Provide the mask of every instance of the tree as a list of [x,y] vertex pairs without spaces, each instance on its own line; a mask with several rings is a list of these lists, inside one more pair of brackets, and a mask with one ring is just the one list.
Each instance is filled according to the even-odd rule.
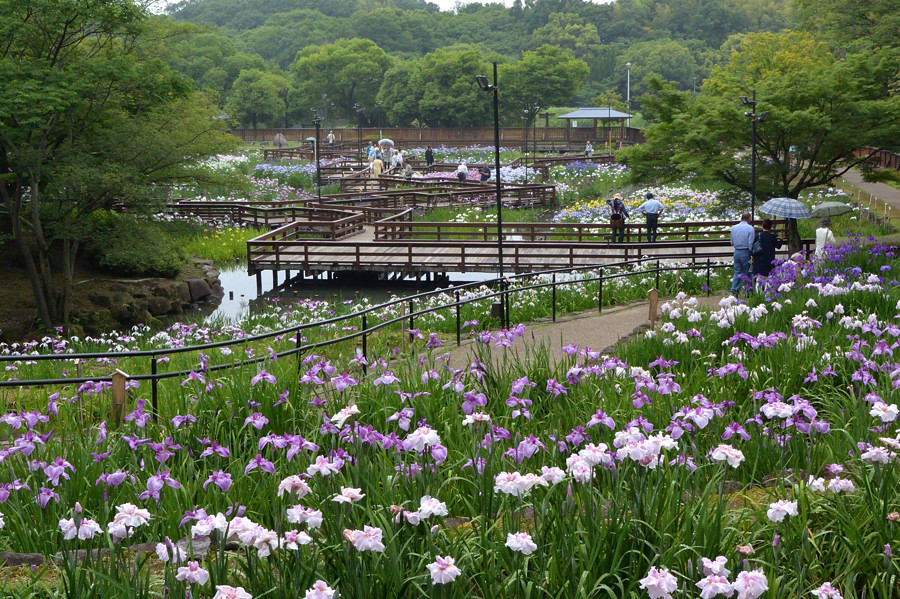
[[144,9],[131,0],[0,0],[0,75],[9,92],[0,96],[0,197],[31,282],[40,317],[45,325],[66,323],[71,299],[74,267],[85,222],[91,213],[119,202],[134,209],[146,203],[159,183],[183,181],[199,159],[234,146],[235,140],[225,132],[217,107],[192,91],[191,85],[155,57],[155,41],[143,36],[148,20]]
[[624,151],[623,158],[641,179],[676,179],[697,174],[748,192],[750,188],[750,124],[740,99],[757,93],[756,114],[768,113],[768,118],[757,126],[757,190],[762,199],[777,196],[796,198],[806,189],[827,184],[867,158],[854,155],[858,147],[883,147],[900,134],[900,97],[888,94],[889,73],[884,64],[866,53],[838,58],[825,45],[805,33],[789,32],[778,34],[751,34],[743,38],[726,66],[714,69],[696,97],[656,78],[650,81],[655,92],[642,98],[644,108],[655,123],[646,131],[647,143]]
[[[544,45],[534,51],[525,52],[520,61],[513,65],[502,65],[499,76],[500,90],[502,101],[502,108],[507,111],[518,113],[523,110],[529,111],[525,126],[529,126],[540,111],[555,105],[564,105],[578,90],[589,74],[589,68],[584,61],[574,58],[570,53],[550,45]],[[517,122],[518,114],[511,121]]]
[[324,93],[345,116],[354,115],[353,105],[357,103],[366,106],[370,105],[377,94],[385,73],[393,62],[392,58],[374,43],[366,38],[340,39],[335,43],[317,47],[307,45],[298,55],[292,69],[299,98],[307,106],[318,106]]
[[226,109],[238,120],[245,123],[248,119],[255,130],[260,120],[265,120],[270,123],[278,123],[283,122],[286,108],[286,101],[290,88],[286,78],[278,74],[256,69],[242,71],[234,83],[232,89]]
[[409,90],[418,97],[418,120],[429,126],[480,126],[491,122],[492,104],[475,83],[476,75],[488,75],[490,68],[482,50],[474,46],[460,45],[444,49],[440,49],[426,55],[417,63],[409,83]]

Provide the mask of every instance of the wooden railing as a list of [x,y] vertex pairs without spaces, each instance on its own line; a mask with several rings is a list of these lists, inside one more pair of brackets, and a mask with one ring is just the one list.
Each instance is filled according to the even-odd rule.
[[855,155],[860,158],[869,157],[866,164],[871,168],[879,168],[900,170],[900,154],[895,153],[880,149],[867,147],[855,150]]
[[[499,263],[498,245],[494,242],[410,241],[392,247],[382,242],[334,242],[325,244],[309,241],[280,239],[269,236],[248,241],[248,269],[251,274],[266,270],[339,271],[343,270],[387,272],[495,272]],[[506,272],[526,272],[550,267],[559,268],[649,257],[695,264],[711,260],[730,260],[734,253],[727,239],[717,240],[696,240],[688,242],[627,243],[617,244],[541,242],[503,242],[503,264]],[[803,248],[810,252],[815,240],[803,240]]]
[[[444,241],[452,240],[469,241],[488,241],[497,239],[497,224],[490,223],[421,222],[397,222],[389,218],[375,223],[374,234],[375,240],[382,241],[412,240],[419,241],[427,240]],[[609,224],[545,223],[510,222],[503,225],[504,239],[514,241],[540,242],[545,241],[570,241],[578,243],[608,243],[611,239],[612,228]],[[728,239],[733,221],[658,223],[658,241],[686,241],[716,239]],[[626,224],[624,234],[625,243],[646,241],[646,224]],[[775,232],[783,231],[784,221],[776,221]]]
[[205,220],[215,220],[227,218],[235,222],[259,228],[274,229],[283,229],[288,222],[296,226],[298,232],[303,231],[303,237],[327,240],[336,240],[345,238],[362,231],[365,220],[364,215],[349,211],[338,210],[333,206],[295,203],[272,206],[228,202],[181,201],[172,205],[175,211],[181,214],[189,214]]
[[[359,134],[363,144],[383,138],[391,138],[397,147],[424,147],[428,145],[456,147],[472,145],[494,146],[494,127],[431,128],[425,129],[388,127],[364,127],[358,133],[357,128],[334,128],[335,145],[341,144],[345,147],[356,147]],[[528,147],[546,151],[582,147],[589,139],[598,150],[610,142],[615,146],[637,143],[643,143],[643,133],[639,129],[618,126],[612,127],[538,127],[527,131]],[[315,136],[315,128],[291,128],[287,129],[235,129],[231,132],[246,142],[272,142],[279,132],[290,142],[306,142],[307,138]],[[523,127],[501,127],[500,132],[500,146],[511,148],[522,148],[527,137]],[[320,132],[320,143],[323,150],[329,149]]]

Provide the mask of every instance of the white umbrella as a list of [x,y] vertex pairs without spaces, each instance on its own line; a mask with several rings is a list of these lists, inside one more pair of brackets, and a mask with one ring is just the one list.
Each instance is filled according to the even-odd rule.
[[394,142],[390,139],[388,138],[384,138],[378,141],[378,145],[381,145],[394,146]]

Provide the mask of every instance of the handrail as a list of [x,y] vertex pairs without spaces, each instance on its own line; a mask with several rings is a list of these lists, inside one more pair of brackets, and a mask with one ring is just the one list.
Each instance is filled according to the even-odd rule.
[[[66,361],[104,358],[115,359],[171,355],[196,351],[204,351],[234,345],[240,345],[263,340],[273,337],[283,336],[310,328],[335,324],[412,301],[420,301],[436,295],[462,291],[475,287],[495,285],[520,279],[612,268],[626,268],[638,266],[658,259],[653,257],[609,263],[600,265],[596,264],[573,267],[559,268],[529,273],[524,273],[482,281],[466,283],[443,289],[439,289],[394,299],[350,314],[310,323],[305,323],[286,328],[241,338],[181,347],[123,352],[99,352],[60,354],[0,354],[0,363],[18,361],[50,361],[55,360]],[[658,265],[659,271],[696,270],[698,266],[690,266]],[[59,381],[68,383],[89,381],[109,380],[111,377],[89,377],[84,379],[66,378]],[[452,307],[457,303],[435,306],[411,315],[416,316]],[[483,295],[469,300],[470,302],[502,294],[514,293],[519,289],[507,289],[506,291]],[[16,381],[2,380],[0,386],[11,386],[11,383],[25,383],[29,381]],[[644,275],[644,271],[632,271],[629,276]],[[353,336],[357,336],[364,331],[357,331]],[[320,345],[325,342],[318,342],[311,345]],[[378,329],[380,323],[371,329]],[[608,279],[614,275],[605,275]],[[409,318],[410,314],[406,314],[404,318]],[[336,341],[331,339],[327,343]]]
[[[151,360],[150,374],[135,374],[128,377],[137,381],[151,380],[151,411],[154,421],[159,420],[158,381],[167,379],[190,376],[196,369],[162,372],[158,372],[159,358],[180,353],[197,352],[234,345],[241,345],[279,336],[295,341],[295,346],[289,349],[238,361],[209,365],[203,371],[214,372],[257,364],[272,358],[277,359],[356,339],[361,337],[363,358],[367,357],[367,336],[383,328],[408,319],[410,329],[414,328],[416,317],[441,310],[456,308],[456,344],[461,345],[461,307],[471,302],[498,298],[505,306],[503,314],[510,315],[510,295],[527,290],[553,287],[552,316],[556,322],[556,286],[570,281],[557,282],[557,275],[561,273],[574,273],[593,270],[598,271],[599,275],[580,278],[577,283],[598,282],[598,311],[603,312],[603,281],[631,276],[644,275],[648,272],[634,270],[608,274],[605,269],[636,267],[654,259],[649,257],[599,266],[593,265],[570,268],[561,268],[465,284],[399,298],[346,315],[242,338],[178,348],[121,352],[69,354],[0,355],[0,363],[14,361],[68,361],[106,358],[119,360],[124,358],[147,357]],[[335,338],[304,344],[300,343],[301,331],[315,327],[321,327],[358,318],[362,318],[362,327],[351,333]],[[32,387],[48,385],[69,385],[81,383],[112,382],[112,375],[54,379],[0,380],[0,387]],[[367,326],[367,316],[376,311],[381,311],[401,303],[408,304],[410,309],[408,313]],[[450,292],[455,301],[418,310],[413,309],[415,301]],[[476,286],[482,287],[492,283],[498,290],[461,301],[459,292]],[[698,266],[662,266],[656,258],[655,276],[657,289],[662,272],[679,272],[683,270],[696,270]],[[534,278],[541,276],[550,277],[550,281],[509,289],[509,282],[526,276]],[[707,295],[712,269],[730,268],[730,263],[714,264],[706,259]]]

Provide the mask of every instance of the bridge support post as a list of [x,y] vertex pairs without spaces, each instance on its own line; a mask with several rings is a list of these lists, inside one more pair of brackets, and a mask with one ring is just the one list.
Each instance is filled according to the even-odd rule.
[[260,270],[255,273],[256,284],[256,288],[257,296],[262,295],[262,274]]

